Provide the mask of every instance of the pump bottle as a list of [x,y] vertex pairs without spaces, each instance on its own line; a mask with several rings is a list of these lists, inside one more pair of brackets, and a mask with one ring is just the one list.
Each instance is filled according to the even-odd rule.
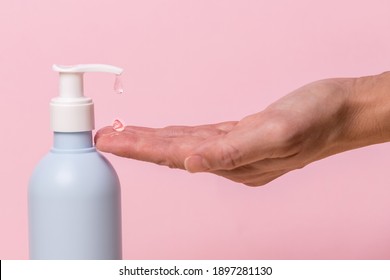
[[51,128],[54,133],[54,139],[53,146],[50,151],[37,165],[30,179],[28,190],[29,231],[29,246],[31,259],[121,259],[122,255],[121,242],[121,207],[120,184],[117,174],[112,166],[104,156],[97,151],[93,145],[92,134],[94,127],[94,105],[92,99],[83,95],[83,77],[85,72],[106,72],[118,75],[122,74],[122,69],[111,65],[95,64],[82,64],[73,66],[53,65],[53,70],[59,72],[59,96],[52,99],[50,104]]

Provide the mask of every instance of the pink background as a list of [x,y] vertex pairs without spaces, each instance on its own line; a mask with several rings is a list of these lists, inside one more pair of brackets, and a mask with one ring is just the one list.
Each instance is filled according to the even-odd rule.
[[[240,119],[244,116],[261,110],[270,103],[305,83],[328,77],[370,75],[390,70],[390,2],[385,0],[357,1],[312,1],[308,0],[248,1],[244,0],[228,1],[126,1],[81,0],[51,1],[0,0],[0,74],[1,114],[0,255],[1,259],[28,259],[27,218],[27,183],[35,164],[51,148],[52,137],[49,127],[48,101],[57,94],[58,77],[51,69],[51,64],[107,63],[123,67],[124,96],[115,95],[112,89],[114,77],[102,74],[86,75],[86,94],[94,97],[97,128],[107,125],[117,116],[130,124],[158,127],[174,124],[192,125]],[[289,174],[261,188],[249,188],[209,174],[189,174],[182,171],[107,155],[119,174],[122,183],[124,259],[390,259],[390,190],[389,185],[390,145],[382,144],[344,153],[321,161]]]

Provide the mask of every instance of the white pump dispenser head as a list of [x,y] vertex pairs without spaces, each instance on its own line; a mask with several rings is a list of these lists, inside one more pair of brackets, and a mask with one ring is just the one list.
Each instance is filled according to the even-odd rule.
[[92,99],[83,95],[83,74],[87,72],[105,72],[119,75],[124,71],[121,68],[109,65],[101,64],[80,64],[78,65],[69,66],[59,65],[53,65],[53,70],[59,72],[60,79],[59,84],[59,96],[52,99],[50,104],[51,122],[51,127],[53,131],[60,132],[71,132],[92,131],[94,128],[94,108]]

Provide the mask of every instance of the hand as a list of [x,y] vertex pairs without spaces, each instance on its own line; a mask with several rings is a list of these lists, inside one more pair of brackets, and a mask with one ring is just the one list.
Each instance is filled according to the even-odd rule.
[[382,141],[376,137],[378,123],[366,117],[358,101],[356,87],[359,83],[366,85],[367,81],[362,82],[358,79],[330,79],[312,83],[296,90],[272,104],[263,111],[246,117],[240,121],[233,121],[207,125],[193,126],[171,126],[157,129],[151,128],[128,126],[121,132],[117,132],[109,126],[99,130],[95,137],[96,146],[99,150],[121,156],[187,170],[191,172],[210,172],[250,186],[263,185],[290,171],[301,168],[312,162],[343,151]]

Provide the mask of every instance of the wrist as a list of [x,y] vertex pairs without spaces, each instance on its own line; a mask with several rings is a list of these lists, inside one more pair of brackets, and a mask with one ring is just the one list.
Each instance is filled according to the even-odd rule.
[[347,112],[347,124],[344,135],[346,139],[351,145],[351,149],[390,141],[390,72],[386,72],[378,75],[352,79],[347,92],[345,106]]

